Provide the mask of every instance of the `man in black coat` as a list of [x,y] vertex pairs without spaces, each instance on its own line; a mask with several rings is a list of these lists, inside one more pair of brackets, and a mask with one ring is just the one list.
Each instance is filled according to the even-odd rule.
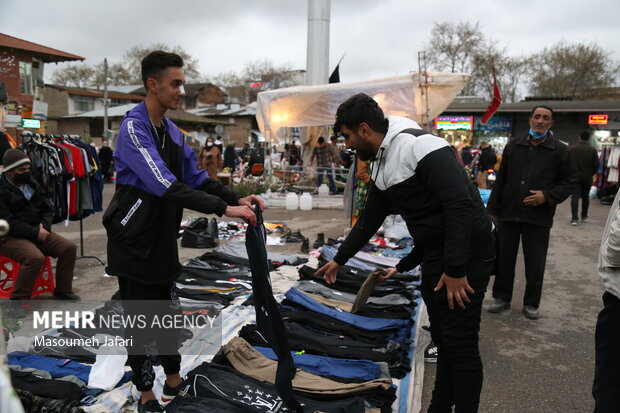
[[505,147],[499,171],[487,207],[488,212],[498,225],[498,267],[493,289],[494,304],[489,307],[488,312],[497,313],[509,309],[512,297],[516,262],[520,238],[523,246],[525,265],[526,287],[523,305],[523,314],[530,319],[537,319],[539,315],[538,308],[541,300],[542,288],[550,230],[552,226],[556,205],[564,201],[572,192],[577,181],[576,167],[567,145],[555,138],[550,130],[553,124],[553,110],[547,106],[537,106],[532,111],[529,118],[530,128],[528,135],[511,140]]
[[58,258],[56,270],[56,285],[54,296],[59,299],[72,300],[80,300],[79,296],[72,292],[72,283],[77,247],[75,243],[51,231],[51,227],[53,215],[50,200],[43,197],[36,182],[30,177],[31,162],[27,155],[19,149],[9,149],[4,153],[3,160],[4,169],[0,178],[0,219],[6,220],[10,226],[9,234],[0,240],[0,254],[8,257],[20,263],[21,267],[10,298],[9,315],[17,319],[26,315],[16,300],[29,300],[37,278],[44,263],[46,255]]

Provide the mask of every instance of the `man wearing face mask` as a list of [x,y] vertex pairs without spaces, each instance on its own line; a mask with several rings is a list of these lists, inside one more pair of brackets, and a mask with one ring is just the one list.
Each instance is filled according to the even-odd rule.
[[494,303],[487,310],[492,313],[499,313],[510,308],[515,274],[515,267],[520,238],[522,244],[525,263],[526,286],[523,304],[523,315],[529,319],[538,319],[542,288],[550,230],[552,226],[556,205],[562,202],[572,193],[577,181],[577,170],[567,145],[556,139],[550,129],[553,125],[553,109],[543,104],[534,108],[529,116],[530,129],[528,135],[514,139],[505,146],[499,171],[486,209],[498,224],[498,267],[493,289]]
[[[43,197],[36,182],[31,177],[31,163],[27,155],[19,149],[8,149],[3,156],[4,169],[0,177],[0,218],[9,222],[10,230],[7,237],[0,240],[0,254],[19,262],[21,266],[14,289],[10,297],[12,301],[30,299],[35,282],[47,256],[57,257],[55,298],[67,300],[80,300],[79,296],[72,292],[72,282],[76,256],[76,244],[51,231],[53,214],[50,201]],[[24,310],[14,301],[9,307],[10,315],[17,317],[24,317]]]

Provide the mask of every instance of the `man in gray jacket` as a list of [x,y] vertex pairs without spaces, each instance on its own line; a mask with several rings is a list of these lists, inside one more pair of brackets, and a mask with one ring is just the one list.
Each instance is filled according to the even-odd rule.
[[620,213],[619,206],[620,196],[617,195],[611,208],[604,231],[599,253],[598,268],[598,274],[604,279],[605,291],[602,298],[604,306],[597,319],[595,338],[595,374],[593,386],[593,394],[595,401],[595,413],[617,412],[620,405],[620,376],[618,372],[620,368],[620,315]]

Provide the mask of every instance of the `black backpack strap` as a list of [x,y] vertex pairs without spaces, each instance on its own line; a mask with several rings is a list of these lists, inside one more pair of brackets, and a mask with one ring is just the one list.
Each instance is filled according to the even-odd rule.
[[426,134],[430,134],[436,136],[430,132],[422,129],[409,128],[404,130],[398,133],[405,133],[418,137]]

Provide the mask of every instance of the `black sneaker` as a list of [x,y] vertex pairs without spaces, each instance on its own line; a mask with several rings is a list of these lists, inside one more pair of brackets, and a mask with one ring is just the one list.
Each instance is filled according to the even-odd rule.
[[572,219],[570,223],[573,226],[577,226],[579,223],[577,219]]
[[53,294],[55,298],[60,300],[75,301],[79,301],[82,299],[78,295],[72,292],[64,292],[54,291],[54,294]]
[[425,350],[424,357],[425,362],[432,363],[437,363],[437,356],[438,350],[436,346],[432,345]]
[[164,410],[157,401],[158,400],[150,400],[143,404],[142,403],[141,398],[138,402],[138,413],[162,413],[165,411]]
[[161,403],[164,406],[171,402],[174,398],[180,394],[183,395],[186,393],[187,389],[185,388],[187,383],[183,379],[178,386],[173,387],[169,386],[167,382],[164,382],[164,385],[161,398],[160,397]]
[[501,312],[510,308],[510,303],[498,298],[496,298],[494,303],[489,306],[488,308],[488,312],[491,313],[501,313]]
[[524,306],[523,309],[523,313],[525,317],[531,320],[537,320],[539,317],[539,313],[538,309],[532,306]]

